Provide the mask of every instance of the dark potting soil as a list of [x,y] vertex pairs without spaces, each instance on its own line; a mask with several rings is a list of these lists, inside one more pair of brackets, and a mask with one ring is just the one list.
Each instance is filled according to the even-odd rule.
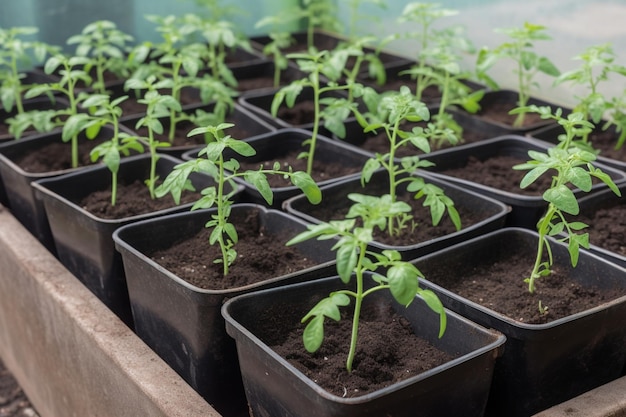
[[[422,206],[423,200],[415,200],[407,193],[403,193],[398,196],[399,200],[406,202],[412,207],[412,211],[413,221],[404,229],[402,234],[398,236],[390,236],[387,232],[376,229],[374,237],[375,241],[383,244],[395,246],[407,246],[430,240],[456,232],[456,228],[446,213],[441,221],[437,226],[433,226],[429,208]],[[314,218],[326,221],[343,219],[348,212],[351,202],[346,199],[344,204],[340,206],[337,204],[322,204],[315,206],[310,206],[306,213]],[[484,220],[486,216],[482,213],[477,212],[470,210],[465,206],[461,205],[456,207],[461,218],[462,228],[467,228]],[[367,187],[364,193],[367,194]]]
[[[146,184],[138,180],[127,183],[120,178],[116,195],[116,205],[111,205],[111,188],[94,191],[75,203],[96,216],[105,219],[120,219],[167,209],[176,206],[176,204],[170,195],[159,198],[152,199]],[[180,203],[184,204],[196,201],[200,196],[198,193],[186,192],[182,194]]]
[[[307,168],[307,160],[304,158],[298,158],[298,155],[306,149],[303,146],[302,150],[291,151],[270,160],[259,162],[252,162],[240,161],[241,166],[241,170],[258,170],[262,164],[263,169],[272,169],[275,163],[278,162],[283,170],[287,170],[290,166],[293,172],[298,171],[306,172]],[[340,159],[336,162],[321,161],[318,157],[313,162],[313,167],[311,175],[317,183],[331,179],[338,178],[361,171],[362,166],[353,166],[342,164]],[[268,175],[267,179],[271,187],[275,188],[292,186],[290,180],[278,175]]]
[[[41,173],[58,171],[71,169],[71,148],[69,143],[62,142],[59,137],[59,141],[45,145],[33,151],[20,156],[19,158],[15,158],[13,162],[20,166],[24,171],[32,173]],[[85,166],[93,164],[90,159],[89,154],[93,148],[105,140],[97,138],[92,140],[79,140],[78,151],[79,159],[79,166]]]
[[308,124],[313,123],[315,119],[315,111],[313,101],[305,100],[304,101],[296,102],[291,108],[284,105],[279,108],[276,117],[293,126],[302,126]]
[[608,203],[599,207],[591,213],[582,214],[576,220],[581,221],[589,226],[586,230],[589,234],[589,239],[590,243],[615,253],[622,256],[626,256],[626,205],[622,204],[610,204]]
[[[512,127],[518,115],[513,115],[509,114],[510,111],[517,107],[517,104],[505,99],[502,100],[495,100],[488,106],[483,106],[481,110],[477,113],[477,116],[489,121]],[[536,113],[526,113],[522,127],[532,126],[545,121]]]
[[346,371],[346,361],[350,343],[352,319],[351,312],[343,308],[341,321],[327,320],[325,324],[325,339],[320,349],[311,355],[304,348],[302,340],[304,325],[299,325],[294,330],[292,324],[300,322],[300,317],[295,317],[291,320],[284,320],[285,312],[269,315],[280,319],[266,324],[269,335],[267,339],[262,337],[274,350],[325,390],[341,397],[358,397],[429,370],[453,359],[454,356],[440,350],[427,341],[415,335],[408,320],[395,313],[390,304],[369,303],[366,298],[360,319],[357,348],[352,373]]
[[527,171],[517,170],[513,170],[513,166],[521,163],[525,163],[528,159],[505,155],[498,155],[482,160],[473,156],[469,157],[466,165],[455,168],[445,169],[438,171],[445,174],[481,184],[500,190],[531,196],[540,196],[543,190],[549,188],[551,181],[550,175],[543,175],[530,185],[524,189],[520,188],[520,184]]
[[[502,245],[483,259],[468,259],[466,263],[455,262],[448,267],[436,270],[429,270],[427,265],[420,266],[420,270],[428,280],[438,284],[450,291],[500,313],[514,320],[530,324],[538,324],[547,323],[595,307],[624,295],[622,291],[615,289],[607,290],[590,286],[584,286],[571,279],[566,271],[554,264],[552,274],[536,281],[536,290],[532,295],[528,290],[528,284],[523,281],[530,273],[535,259],[536,247],[515,246],[511,243]],[[539,302],[548,309],[546,314],[539,313]]]
[[589,137],[589,140],[595,149],[599,150],[601,156],[620,161],[626,161],[626,145],[624,145],[618,149],[615,148],[619,135],[615,133],[614,128],[607,131],[593,131]]
[[239,240],[235,247],[238,255],[234,263],[230,266],[228,275],[224,277],[222,264],[214,261],[222,257],[219,245],[209,245],[210,229],[203,229],[191,238],[176,242],[168,248],[148,255],[155,261],[176,275],[195,286],[204,289],[226,289],[239,287],[295,272],[317,264],[305,256],[294,247],[288,247],[284,244],[294,236],[284,236],[269,232],[260,225],[257,213],[252,213],[249,217],[239,221],[232,220],[237,230]]

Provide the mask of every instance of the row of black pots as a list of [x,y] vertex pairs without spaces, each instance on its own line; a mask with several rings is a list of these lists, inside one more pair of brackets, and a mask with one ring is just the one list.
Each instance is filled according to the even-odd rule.
[[[45,181],[40,181],[43,182],[45,184],[46,181],[49,181],[47,180],[43,180]],[[103,170],[105,169],[102,167],[98,167]],[[49,180],[50,183],[51,182],[55,180]],[[191,380],[192,378],[190,375],[189,379]],[[303,136],[306,137],[306,134]],[[355,186],[358,184],[353,185]],[[455,187],[450,187],[453,188]],[[137,274],[132,274],[135,275]],[[201,383],[200,385],[202,385]],[[198,389],[200,389],[199,387]],[[110,235],[110,232],[109,233]]]
[[[308,276],[287,278],[288,282],[316,280],[308,284],[300,284],[282,288],[283,281],[277,278],[268,283],[261,284],[252,288],[241,288],[232,293],[222,292],[216,296],[208,291],[199,290],[148,259],[147,266],[135,262],[140,258],[147,258],[146,254],[152,251],[152,244],[166,244],[175,237],[161,238],[154,234],[159,230],[188,233],[203,226],[211,212],[200,211],[193,213],[179,213],[157,217],[143,221],[136,219],[121,227],[124,222],[105,231],[109,235],[102,247],[109,246],[104,251],[108,252],[111,245],[111,234],[122,255],[122,261],[125,271],[124,278],[130,295],[127,308],[112,307],[134,327],[139,335],[193,386],[220,410],[224,410],[225,415],[238,413],[247,408],[243,397],[244,389],[237,388],[240,383],[239,372],[229,367],[235,362],[217,360],[213,353],[207,353],[209,345],[214,345],[219,340],[227,341],[225,346],[230,343],[224,335],[224,323],[219,312],[222,302],[227,298],[235,296],[226,306],[223,311],[228,321],[228,331],[236,338],[240,353],[240,366],[251,362],[255,368],[251,371],[243,370],[246,395],[258,416],[267,411],[272,415],[287,413],[291,415],[335,415],[353,410],[359,415],[367,415],[363,408],[363,398],[348,400],[325,395],[322,402],[331,406],[323,411],[313,411],[312,404],[318,400],[311,401],[309,394],[321,390],[297,372],[288,388],[276,388],[279,392],[274,392],[274,382],[287,376],[294,370],[289,367],[279,368],[286,361],[275,356],[263,341],[264,336],[254,336],[251,341],[242,339],[250,334],[250,330],[244,328],[243,324],[250,324],[255,316],[261,317],[268,311],[263,307],[284,300],[284,309],[296,308],[287,298],[286,294],[293,289],[299,296],[296,300],[297,308],[310,308],[302,305],[303,293],[313,295],[313,286],[316,294],[320,294],[317,288],[324,284],[316,278],[331,275],[332,263],[328,257],[321,261],[321,266]],[[619,324],[611,324],[607,318],[607,327],[589,324],[591,313],[598,313],[607,317],[623,315],[622,306],[624,297],[565,321],[569,323],[585,322],[585,328],[598,331],[593,336],[582,336],[573,343],[574,348],[569,350],[582,352],[584,358],[592,357],[594,365],[591,370],[598,370],[599,376],[587,369],[577,369],[575,376],[585,375],[585,381],[578,384],[572,384],[573,374],[567,374],[569,380],[556,381],[550,380],[544,382],[537,391],[526,388],[537,379],[543,379],[546,375],[551,377],[555,375],[552,368],[534,367],[539,363],[543,363],[542,359],[528,357],[526,347],[518,347],[518,340],[527,336],[518,336],[533,326],[521,326],[525,330],[512,329],[508,320],[506,325],[496,325],[492,317],[483,323],[480,315],[475,316],[470,314],[466,303],[473,307],[472,303],[447,294],[433,285],[450,311],[450,339],[432,340],[446,349],[455,348],[460,357],[455,363],[438,368],[425,375],[418,377],[418,391],[427,390],[425,397],[421,397],[417,404],[424,404],[426,408],[437,402],[448,405],[452,409],[447,411],[447,415],[482,415],[486,407],[492,415],[528,415],[612,379],[623,368],[624,358],[623,346],[624,330]],[[516,242],[519,238],[521,243],[534,239],[535,235],[531,232],[514,229],[497,229],[503,225],[508,207],[493,196],[485,198],[478,206],[482,211],[494,210],[487,227],[479,232],[470,230],[466,237],[455,236],[444,244],[433,241],[431,248],[421,248],[411,256],[417,257],[416,264],[425,271],[429,271],[431,267],[426,264],[433,262],[433,269],[439,269],[445,266],[452,268],[455,276],[461,276],[456,269],[459,265],[470,267],[472,263],[487,258],[506,242]],[[611,263],[600,261],[601,272],[590,269],[586,265],[596,262],[597,258],[585,253],[581,264],[586,266],[579,269],[586,275],[599,279],[606,277],[617,284],[619,288],[623,288],[623,269]],[[93,257],[104,249],[89,246],[90,250],[85,250],[87,243],[83,240],[80,248],[74,251],[66,249],[68,232],[60,230],[60,245],[55,242],[57,236],[53,237],[52,247],[56,250],[62,245],[68,268],[81,263],[88,265],[87,269],[95,268],[92,262],[77,261],[75,257],[85,254]],[[566,329],[554,336],[543,333],[539,336],[528,336],[533,340],[532,351],[541,353],[549,347],[565,345],[562,341],[573,331]],[[65,187],[60,185],[67,178],[72,183],[80,173],[65,173],[54,178],[35,181],[38,199],[45,201],[49,198],[47,188]],[[303,220],[287,220],[288,214],[275,210],[254,205],[249,207],[261,213],[268,223],[277,222],[269,219],[276,215],[279,219],[278,224],[294,224],[291,234],[307,226]],[[391,410],[390,402],[396,403],[405,395],[413,396],[407,382],[389,388],[392,400],[384,399],[382,406],[371,406],[373,410]],[[426,331],[430,324],[424,324],[415,317],[421,318],[426,314],[420,311],[421,303],[416,302],[411,305],[410,313],[416,315],[409,318],[413,325],[425,334],[436,333],[438,321],[433,321],[433,327]],[[213,375],[220,375],[218,371],[207,372],[207,365],[217,361],[219,366],[229,366],[227,374],[235,376],[231,386],[225,379],[212,380]],[[86,227],[75,213],[66,218],[64,229],[76,229],[80,235]],[[445,187],[448,192],[459,193],[464,192],[448,178],[441,178],[432,177],[431,180]],[[460,389],[451,394],[449,387],[459,385],[459,378],[466,380],[478,379],[468,391]],[[103,299],[107,299],[106,291],[102,292],[102,281],[92,282],[89,277],[84,282]],[[601,354],[591,353],[588,340],[609,340],[608,344],[599,343],[603,349]],[[255,291],[266,286],[280,285],[281,296],[273,295],[269,292]],[[462,330],[471,329],[476,337],[470,338],[465,334],[460,341],[453,341],[452,337]],[[217,330],[222,336],[213,336],[208,333],[208,322],[217,321]],[[325,294],[332,288],[337,288],[338,280],[335,276],[326,281],[332,286],[319,289]],[[161,295],[156,288],[150,288],[158,281],[164,281],[167,295]],[[48,206],[64,206],[80,209],[75,203],[67,204],[47,202],[45,212],[48,217]],[[470,359],[480,359],[480,371],[469,371]],[[220,348],[228,349],[230,353],[216,352],[217,358],[228,356],[235,357],[233,347],[223,347],[220,343]],[[105,168],[101,166],[80,170],[86,172],[104,171],[106,180],[110,177]],[[173,293],[179,295],[185,305],[181,307],[168,297]],[[436,399],[434,392],[435,387],[443,387],[444,395],[443,399]],[[336,193],[329,185],[323,187],[326,199]],[[248,346],[257,345],[263,349],[263,353],[249,353]],[[74,182],[69,192],[76,194],[81,190],[86,192],[86,187],[77,187]],[[501,346],[504,341],[503,337],[484,328],[493,328],[507,336],[507,343]],[[518,360],[526,361],[527,367],[518,375]],[[147,270],[155,270],[162,278],[149,278]],[[453,255],[448,252],[461,248],[471,251]],[[359,184],[352,178],[353,183],[347,189],[359,190]],[[196,310],[191,305],[193,300],[200,300],[201,306]],[[480,200],[478,191],[468,192],[476,201]],[[412,408],[403,406],[401,411],[413,415]],[[137,243],[137,248],[126,247],[127,240]],[[282,399],[282,403],[270,405],[269,401],[277,398]],[[272,357],[269,368],[263,363],[268,355]],[[509,382],[508,375],[514,373],[520,377]],[[239,297],[238,294],[254,290],[254,294]],[[149,315],[155,310],[164,316],[152,317]],[[449,262],[451,256],[458,256],[459,262]],[[479,309],[484,316],[491,313],[488,309]],[[144,159],[139,157],[128,158],[128,164],[135,160]],[[571,360],[587,363],[580,356]],[[151,305],[148,301],[153,296],[156,300],[155,305]],[[140,232],[142,224],[149,225],[148,229]],[[247,209],[245,205],[237,205],[236,210]],[[549,346],[539,345],[538,341],[547,341]],[[182,330],[174,330],[174,325],[182,325]],[[437,163],[437,167],[444,164],[446,157]],[[145,169],[138,175],[142,178],[146,177]],[[289,411],[289,405],[296,405],[295,411]],[[448,373],[452,374],[452,380],[444,379]],[[500,399],[496,393],[503,393],[505,400]],[[307,405],[306,411],[302,411],[301,402]],[[567,250],[555,243],[559,247],[558,253]],[[479,243],[484,238],[488,239],[487,244]],[[366,397],[382,397],[382,393]],[[330,251],[327,245],[324,249],[327,255]],[[132,310],[132,317],[128,317],[128,309]],[[491,383],[492,371],[496,379]],[[466,317],[471,316],[470,322],[460,316]],[[450,402],[450,395],[455,395],[454,399]],[[56,215],[47,218],[50,222]],[[294,391],[294,386],[303,388]],[[557,352],[554,356],[565,356]],[[529,396],[523,396],[524,392],[529,392]],[[380,411],[369,415],[380,415]],[[510,348],[509,339],[514,341]],[[533,143],[525,139],[523,143]],[[451,311],[459,312],[459,317]],[[557,327],[558,323],[547,327]],[[255,384],[260,379],[261,386]],[[458,411],[459,404],[464,408]],[[164,161],[171,158],[163,156]],[[121,256],[113,252],[114,257]],[[235,396],[241,401],[234,401]],[[301,315],[296,315],[297,321]],[[255,361],[258,357],[261,363]],[[270,376],[272,384],[268,383]],[[507,222],[511,222],[508,215]],[[119,286],[119,279],[115,285]],[[162,338],[165,333],[168,337]]]

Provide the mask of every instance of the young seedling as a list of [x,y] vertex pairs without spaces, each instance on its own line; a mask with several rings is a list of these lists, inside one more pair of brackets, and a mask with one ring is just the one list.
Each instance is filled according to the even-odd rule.
[[[344,284],[349,284],[354,276],[356,283],[356,291],[342,290],[333,292],[327,297],[318,302],[302,319],[302,323],[308,322],[303,333],[303,340],[306,351],[316,352],[324,341],[324,319],[329,318],[337,321],[341,319],[339,307],[350,305],[350,299],[354,298],[354,307],[350,345],[346,363],[347,372],[352,371],[357,346],[360,314],[364,298],[377,291],[389,290],[396,301],[406,307],[419,295],[435,313],[439,314],[440,324],[439,338],[443,336],[446,328],[447,320],[444,307],[434,292],[420,288],[418,280],[425,277],[413,264],[401,260],[400,254],[394,250],[385,250],[380,253],[368,250],[368,245],[373,239],[374,231],[377,227],[383,230],[388,226],[388,219],[409,211],[410,207],[404,202],[393,202],[389,195],[373,196],[350,193],[349,197],[354,203],[345,219],[308,226],[308,230],[292,238],[286,245],[291,245],[315,238],[319,240],[338,239],[333,248],[336,252],[337,273]],[[368,270],[376,284],[367,290],[364,281]],[[380,274],[379,270],[386,271]]]
[[454,106],[460,106],[470,113],[476,113],[480,108],[480,102],[485,94],[483,90],[472,91],[471,87],[466,83],[470,78],[470,72],[462,70],[460,62],[462,54],[473,52],[473,48],[457,27],[439,31],[432,30],[430,46],[421,51],[419,63],[401,74],[408,74],[418,81],[419,90],[416,94],[416,98],[421,99],[423,92],[430,87],[436,87],[441,94],[439,101],[437,113],[432,118],[435,125],[440,129],[449,129],[457,134],[458,141],[462,141],[462,127],[450,116],[449,109]]
[[[199,77],[199,72],[203,65],[203,55],[206,48],[202,44],[194,43],[177,48],[171,48],[165,45],[158,49],[160,55],[157,62],[153,61],[140,67],[131,78],[139,80],[144,80],[153,75],[159,82],[160,88],[167,90],[172,97],[180,103],[182,98],[182,94],[185,88],[196,88],[199,92],[201,101],[206,104],[214,102],[214,119],[225,119],[226,115],[234,108],[234,97],[237,93],[220,81],[207,74]],[[170,142],[174,141],[177,128],[180,122],[189,121],[199,126],[207,122],[207,113],[199,110],[194,114],[190,114],[171,106],[169,113],[169,129],[167,135]]]
[[[557,77],[561,73],[548,57],[538,55],[534,50],[535,42],[540,41],[551,40],[550,36],[546,32],[547,28],[545,26],[533,24],[527,22],[520,28],[496,29],[496,32],[503,33],[509,37],[511,41],[505,42],[494,48],[483,47],[479,52],[477,59],[477,76],[491,88],[496,90],[500,88],[494,79],[486,74],[498,60],[509,59],[513,60],[516,66],[514,71],[517,76],[518,99],[517,108],[525,109],[531,94],[531,90],[535,85],[535,78],[538,73],[542,73],[548,76]],[[524,123],[526,112],[522,110],[517,112],[517,116],[514,122],[513,127],[521,127]]]
[[49,57],[44,66],[45,73],[51,74],[58,70],[62,78],[56,82],[38,84],[32,87],[23,96],[28,99],[43,95],[51,96],[57,93],[68,100],[68,107],[56,110],[32,111],[23,113],[10,120],[10,130],[18,139],[28,127],[33,126],[39,130],[44,128],[48,130],[58,126],[63,126],[62,141],[71,143],[71,165],[74,169],[79,166],[78,155],[78,137],[83,125],[74,122],[81,119],[76,117],[80,112],[79,106],[89,95],[85,92],[77,93],[77,86],[81,81],[87,84],[91,83],[91,78],[84,68],[88,62],[89,58],[76,56],[70,57],[59,54]]
[[111,97],[106,94],[95,94],[90,96],[82,103],[83,107],[91,110],[91,114],[83,113],[72,116],[67,122],[74,124],[81,130],[85,130],[88,138],[92,139],[96,137],[103,126],[108,125],[113,128],[113,134],[110,139],[94,147],[90,153],[91,162],[101,159],[111,172],[111,205],[115,206],[117,197],[118,173],[122,155],[128,156],[132,150],[141,153],[145,150],[138,137],[124,132],[120,132],[118,120],[122,113],[119,104],[128,98],[128,96],[122,96],[111,101]]
[[22,84],[24,76],[22,69],[33,64],[33,57],[36,62],[43,62],[49,52],[56,52],[56,48],[41,42],[31,41],[24,39],[37,33],[38,29],[34,27],[14,27],[6,29],[0,28],[0,102],[5,111],[10,112],[15,107],[18,114],[23,113],[24,111],[22,96],[27,89],[32,86]]
[[289,61],[282,51],[287,48],[295,42],[295,40],[289,32],[274,32],[269,34],[271,41],[263,47],[263,54],[267,56],[271,56],[274,64],[274,69],[273,84],[275,88],[279,87],[282,73],[288,66]]
[[[324,119],[324,126],[340,137],[345,137],[345,127],[344,122],[356,107],[355,103],[347,100],[334,97],[323,97],[329,93],[352,89],[354,98],[360,96],[363,92],[362,88],[358,89],[355,85],[341,84],[337,82],[342,76],[345,65],[348,56],[344,54],[340,59],[334,59],[329,51],[325,50],[314,54],[288,54],[288,58],[295,59],[300,69],[309,75],[305,78],[294,81],[277,91],[271,103],[271,114],[276,117],[279,109],[283,102],[290,108],[294,106],[297,98],[306,87],[312,90],[314,106],[314,118],[311,138],[303,144],[309,148],[306,152],[301,153],[300,157],[307,158],[307,172],[310,176],[312,171],[321,120]],[[332,81],[326,84],[321,81],[321,75]]]
[[114,22],[106,20],[99,20],[86,25],[81,33],[70,37],[67,41],[67,45],[77,45],[75,53],[76,56],[87,57],[91,59],[85,66],[85,70],[88,74],[93,66],[95,69],[96,75],[91,86],[96,93],[106,94],[105,77],[105,73],[108,71],[120,78],[125,78],[130,75],[130,71],[127,65],[127,54],[129,51],[129,44],[134,40],[132,36],[118,29]]
[[415,95],[418,100],[422,100],[424,92],[429,85],[430,74],[428,71],[428,61],[425,54],[430,51],[441,36],[438,32],[433,30],[434,25],[441,19],[447,17],[456,15],[458,11],[451,9],[442,8],[439,4],[418,2],[411,2],[405,6],[400,17],[398,19],[398,24],[409,23],[417,26],[417,30],[413,31],[408,31],[401,35],[391,35],[391,39],[397,39],[402,37],[416,40],[418,44],[418,52],[416,58],[416,64],[412,71],[415,76]]
[[[432,124],[428,124],[426,128],[420,127],[415,127],[410,131],[403,130],[402,125],[406,122],[416,122],[429,121],[430,113],[425,104],[417,100],[408,87],[403,86],[399,92],[392,94],[384,95],[378,107],[378,112],[373,118],[370,114],[369,119],[357,112],[357,119],[366,133],[380,129],[384,130],[389,141],[389,152],[382,154],[377,154],[366,162],[362,170],[361,179],[363,186],[370,181],[373,174],[382,167],[388,173],[389,187],[388,196],[393,202],[397,202],[401,184],[406,184],[406,190],[415,194],[414,199],[424,198],[423,205],[429,207],[433,225],[438,225],[446,212],[457,229],[461,229],[461,220],[452,200],[446,196],[443,190],[435,185],[426,183],[422,177],[411,175],[418,169],[433,166],[430,162],[421,160],[418,154],[403,157],[398,161],[396,154],[401,147],[412,146],[425,153],[431,152],[431,139],[446,137],[451,140],[455,140],[456,136],[451,132],[441,132]],[[388,219],[387,230],[390,235],[400,235],[408,222],[412,219],[411,215],[406,213],[399,213]]]
[[307,34],[307,42],[309,51],[313,51],[315,49],[314,42],[314,33],[316,29],[321,29],[338,32],[341,31],[342,26],[337,16],[337,10],[334,1],[330,0],[302,0],[302,17],[306,20]]
[[[596,154],[573,144],[593,128],[593,124],[586,120],[581,112],[572,113],[564,117],[560,108],[554,111],[549,107],[529,106],[525,108],[515,109],[514,112],[536,112],[544,119],[554,119],[564,128],[565,133],[560,142],[544,152],[529,150],[530,161],[514,166],[515,170],[528,170],[520,184],[520,188],[526,188],[544,174],[550,174],[552,178],[550,186],[543,193],[543,198],[548,204],[546,212],[536,225],[539,236],[536,258],[530,275],[525,279],[530,293],[535,291],[537,279],[550,275],[553,263],[553,259],[548,236],[557,236],[563,233],[567,234],[561,241],[567,242],[571,264],[575,267],[578,261],[580,247],[589,248],[589,233],[580,233],[589,225],[571,219],[579,213],[579,205],[576,197],[570,186],[574,186],[587,193],[592,187],[592,179],[596,178],[605,184],[617,195],[621,195],[619,190],[609,175],[593,165],[596,158]],[[540,305],[540,310],[547,307]]]
[[218,244],[221,250],[222,257],[214,262],[223,264],[223,274],[227,275],[230,267],[236,258],[235,246],[239,238],[235,226],[229,222],[230,209],[233,203],[231,194],[226,192],[226,184],[232,184],[235,191],[234,179],[239,177],[253,185],[270,206],[273,200],[273,194],[267,179],[267,175],[279,175],[289,179],[296,186],[302,190],[312,204],[318,204],[321,200],[321,192],[312,178],[304,172],[281,169],[280,164],[275,164],[272,169],[264,169],[240,171],[240,163],[235,159],[226,160],[224,152],[228,150],[244,157],[256,155],[254,148],[248,143],[224,134],[225,130],[233,126],[233,124],[224,123],[216,126],[200,127],[189,132],[189,136],[208,133],[216,139],[199,152],[197,158],[178,164],[155,191],[158,198],[170,193],[178,204],[183,190],[188,189],[188,177],[194,172],[201,172],[213,176],[216,185],[201,190],[202,197],[193,205],[192,210],[210,208],[216,205],[216,212],[205,226],[212,229],[209,240],[210,245]]
[[[590,121],[597,126],[608,112],[612,114],[611,120],[602,127],[607,128],[612,124],[616,125],[616,130],[621,133],[616,145],[619,149],[626,138],[626,121],[624,115],[624,105],[619,98],[609,100],[600,90],[601,84],[609,80],[612,75],[626,76],[626,67],[615,63],[616,56],[610,44],[589,46],[583,53],[574,58],[583,62],[578,68],[560,74],[555,81],[555,85],[567,83],[586,88],[588,93],[581,97],[577,97],[578,101],[572,111],[582,113],[584,120]],[[587,142],[589,135],[585,135],[582,141]]]
[[158,179],[156,172],[156,164],[158,160],[158,149],[171,146],[169,141],[164,142],[156,139],[155,134],[163,134],[164,128],[161,120],[169,115],[169,111],[173,110],[178,112],[182,111],[180,103],[170,95],[162,95],[159,91],[163,86],[163,82],[156,82],[155,77],[150,77],[145,81],[134,79],[129,79],[124,86],[128,89],[135,89],[145,91],[144,97],[138,100],[139,103],[146,105],[146,114],[138,120],[135,126],[136,129],[146,128],[148,133],[147,138],[148,146],[151,157],[150,174],[146,182],[152,199],[156,198],[155,190]]

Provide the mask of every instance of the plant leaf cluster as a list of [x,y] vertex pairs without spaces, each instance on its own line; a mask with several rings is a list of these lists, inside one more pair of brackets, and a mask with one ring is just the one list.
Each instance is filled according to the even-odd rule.
[[514,112],[536,112],[543,118],[556,120],[564,129],[566,133],[560,142],[545,152],[530,150],[528,154],[530,158],[526,163],[515,165],[513,169],[527,171],[519,186],[524,189],[544,175],[551,175],[552,179],[548,188],[543,191],[542,197],[548,204],[546,212],[536,225],[539,236],[537,254],[531,273],[525,280],[531,293],[535,291],[537,279],[550,275],[553,259],[548,236],[558,237],[564,234],[559,240],[567,242],[571,264],[575,267],[578,261],[580,247],[589,248],[589,234],[583,231],[589,225],[575,220],[580,211],[577,198],[572,189],[577,188],[584,192],[590,192],[594,178],[607,185],[616,195],[621,196],[620,191],[609,175],[593,165],[596,158],[595,153],[577,146],[575,141],[579,140],[593,128],[593,124],[586,120],[582,112],[571,113],[564,117],[560,108],[554,111],[548,106],[532,106],[514,110]]
[[[486,73],[498,62],[506,58],[512,60],[516,66],[518,98],[518,109],[525,109],[531,94],[531,90],[536,86],[535,78],[538,73],[542,73],[548,76],[557,77],[561,73],[550,59],[535,52],[535,42],[551,40],[551,38],[546,32],[547,28],[544,26],[525,22],[522,27],[516,28],[496,29],[496,33],[502,33],[510,39],[494,48],[482,47],[478,54],[476,68],[478,79],[484,81],[490,88],[499,89],[498,83]],[[517,117],[514,123],[514,127],[519,127],[523,125],[526,113],[522,110],[517,112]]]
[[[340,290],[319,301],[302,319],[302,323],[307,323],[303,335],[303,342],[307,351],[316,352],[322,344],[324,337],[324,322],[327,317],[338,322],[341,318],[339,308],[349,305],[352,297],[355,303],[353,315],[350,347],[346,363],[347,370],[351,372],[356,352],[360,314],[363,298],[377,291],[388,289],[396,301],[407,307],[418,295],[440,318],[440,338],[443,334],[447,323],[445,311],[439,299],[432,291],[421,289],[418,280],[424,276],[414,265],[401,259],[401,255],[396,250],[386,250],[378,252],[368,250],[368,245],[373,239],[374,229],[379,228],[384,231],[388,224],[388,219],[409,211],[411,206],[403,202],[393,201],[389,195],[373,196],[354,193],[348,196],[354,202],[345,219],[309,225],[307,230],[292,238],[286,245],[291,245],[315,238],[321,240],[338,239],[332,249],[336,252],[337,270],[339,277],[345,285],[355,279],[355,290]],[[375,283],[372,287],[367,288],[364,281],[368,272]]]
[[[232,203],[232,197],[237,188],[234,179],[240,177],[256,188],[269,205],[273,200],[273,193],[267,179],[267,175],[278,175],[287,178],[305,194],[311,203],[318,204],[321,200],[321,192],[313,179],[306,172],[294,171],[289,166],[285,171],[278,162],[270,169],[264,169],[261,165],[258,170],[241,170],[239,161],[234,158],[226,160],[225,151],[229,150],[242,157],[250,157],[256,154],[255,149],[248,143],[224,134],[225,129],[231,128],[234,124],[224,123],[219,125],[195,128],[187,135],[191,136],[208,133],[216,139],[209,143],[198,153],[198,157],[175,166],[173,170],[155,190],[157,196],[161,197],[169,193],[178,205],[183,191],[191,188],[189,177],[194,171],[212,176],[216,184],[200,191],[202,196],[193,206],[192,210],[216,207],[216,212],[205,226],[212,229],[209,240],[210,245],[219,244],[223,256],[215,262],[223,264],[224,275],[228,274],[229,267],[236,258],[236,251],[234,247],[238,240],[235,226],[228,221]],[[232,191],[226,190],[230,184]]]

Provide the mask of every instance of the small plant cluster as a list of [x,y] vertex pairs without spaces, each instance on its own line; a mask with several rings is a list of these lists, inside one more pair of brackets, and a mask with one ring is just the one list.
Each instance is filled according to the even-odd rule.
[[[333,248],[336,252],[337,273],[344,284],[348,284],[354,278],[356,290],[339,290],[318,302],[301,320],[307,323],[303,335],[304,346],[308,352],[315,352],[320,348],[324,338],[324,322],[327,317],[338,322],[341,318],[339,308],[349,305],[352,297],[354,301],[350,346],[346,362],[346,369],[351,373],[356,352],[361,308],[364,298],[377,291],[388,290],[399,304],[407,306],[419,296],[440,318],[440,338],[444,334],[447,321],[444,308],[436,294],[431,291],[420,288],[419,279],[425,277],[412,263],[402,260],[398,251],[386,250],[379,252],[368,250],[368,246],[373,239],[374,230],[378,228],[382,230],[389,226],[389,219],[408,212],[410,208],[409,204],[392,200],[389,195],[371,196],[353,193],[348,197],[354,202],[344,220],[333,221],[309,226],[307,230],[292,239],[286,244],[290,245],[311,239],[338,239]],[[365,281],[368,272],[374,282],[374,286],[367,287]]]
[[[531,293],[535,291],[537,279],[551,275],[553,259],[548,236],[558,237],[564,234],[560,240],[567,242],[571,263],[575,267],[578,262],[580,247],[589,248],[589,234],[582,231],[589,225],[575,220],[580,211],[577,198],[572,190],[572,186],[586,192],[591,190],[594,178],[607,185],[616,195],[621,196],[620,191],[609,175],[593,165],[596,158],[596,154],[577,146],[575,142],[584,138],[593,129],[593,124],[586,120],[583,113],[576,112],[563,116],[561,108],[554,110],[547,106],[539,107],[534,105],[517,109],[513,112],[536,112],[543,118],[556,120],[565,130],[565,134],[557,145],[550,148],[547,152],[529,151],[530,161],[514,166],[515,170],[528,170],[520,184],[520,188],[526,188],[543,175],[549,174],[553,177],[550,186],[543,193],[543,198],[548,204],[546,212],[536,225],[539,236],[536,258],[530,274],[525,280]],[[539,304],[540,311],[545,312],[546,306]]]
[[237,188],[234,179],[240,177],[256,188],[270,206],[274,196],[267,180],[267,175],[279,175],[287,178],[305,194],[311,203],[316,204],[321,201],[321,192],[313,179],[305,172],[281,169],[280,163],[276,163],[271,169],[264,169],[240,171],[240,165],[236,158],[226,159],[225,151],[230,150],[239,156],[248,157],[255,155],[256,151],[250,144],[224,134],[224,131],[234,125],[225,123],[217,126],[200,127],[191,131],[189,135],[210,133],[215,140],[199,151],[197,158],[177,165],[164,181],[156,190],[157,197],[170,193],[178,204],[182,192],[190,187],[189,176],[194,172],[201,172],[211,175],[217,184],[201,190],[202,197],[193,205],[192,210],[210,208],[216,205],[217,211],[205,227],[213,229],[209,239],[211,245],[218,244],[222,252],[222,258],[215,261],[222,264],[224,275],[228,274],[229,266],[235,261],[237,253],[234,247],[239,239],[234,225],[228,221],[233,194],[228,193],[225,187],[229,184],[234,192]]

